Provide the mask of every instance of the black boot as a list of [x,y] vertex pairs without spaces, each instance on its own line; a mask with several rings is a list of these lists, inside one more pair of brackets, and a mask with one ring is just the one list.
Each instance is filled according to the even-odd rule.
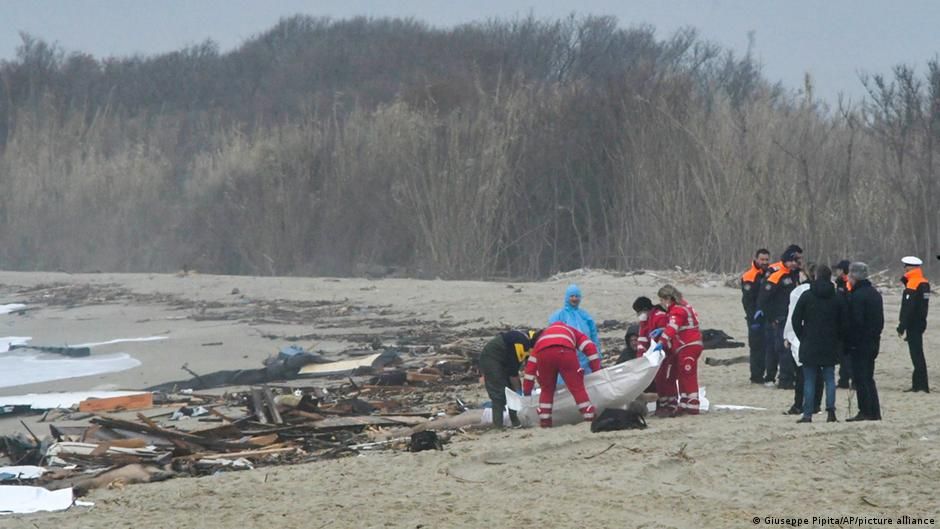
[[499,428],[503,428],[504,424],[504,418],[503,414],[504,410],[504,406],[500,405],[494,404],[492,408],[492,422],[494,427]]
[[805,416],[800,418],[797,422],[798,424],[801,423],[811,423],[813,418]]
[[510,420],[513,427],[517,427],[515,428],[521,427],[521,422],[518,417],[517,411],[515,410],[510,409],[508,413],[509,413]]
[[836,422],[838,422],[834,409],[828,409],[827,412],[827,423]]

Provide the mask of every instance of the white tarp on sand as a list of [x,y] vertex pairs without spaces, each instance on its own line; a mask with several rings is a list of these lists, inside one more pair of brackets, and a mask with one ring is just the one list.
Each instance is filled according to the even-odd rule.
[[43,511],[56,511],[68,509],[73,504],[73,493],[72,488],[66,488],[54,491],[50,491],[40,487],[9,485],[0,485],[0,514],[25,513],[33,513]]
[[[622,408],[637,398],[653,380],[664,357],[662,350],[648,351],[643,357],[610,367],[585,376],[585,386],[598,414],[608,408]],[[567,388],[563,387],[555,391],[552,420],[554,425],[573,424],[580,422],[582,418],[574,400]],[[537,410],[539,390],[534,391],[532,396],[527,397],[521,396],[507,388],[506,392],[508,408],[517,410],[521,422],[525,426],[534,426],[538,424]]]

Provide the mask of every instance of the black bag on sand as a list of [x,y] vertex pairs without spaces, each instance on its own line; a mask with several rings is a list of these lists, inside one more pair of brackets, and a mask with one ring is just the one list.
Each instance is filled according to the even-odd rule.
[[645,429],[647,425],[643,416],[635,411],[612,408],[608,408],[592,421],[591,428],[592,433],[632,429]]
[[417,452],[425,450],[443,450],[442,442],[435,431],[422,431],[412,434],[409,449],[412,452]]

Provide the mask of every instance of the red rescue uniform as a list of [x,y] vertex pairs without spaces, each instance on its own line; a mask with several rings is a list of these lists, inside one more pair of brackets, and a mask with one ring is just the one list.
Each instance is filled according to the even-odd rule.
[[704,347],[697,314],[690,304],[681,300],[668,308],[669,322],[660,340],[667,353],[667,361],[670,365],[670,371],[664,380],[664,384],[677,386],[679,414],[699,414],[699,399],[697,373],[697,364]]
[[600,359],[596,346],[587,336],[576,329],[561,322],[556,322],[543,330],[533,348],[525,367],[523,385],[523,395],[531,395],[536,378],[541,388],[538,411],[541,427],[552,427],[552,410],[557,377],[560,375],[574,399],[584,419],[589,421],[594,419],[595,410],[586,391],[584,383],[584,373],[579,364],[577,352],[582,352],[588,359],[593,373],[601,369]]

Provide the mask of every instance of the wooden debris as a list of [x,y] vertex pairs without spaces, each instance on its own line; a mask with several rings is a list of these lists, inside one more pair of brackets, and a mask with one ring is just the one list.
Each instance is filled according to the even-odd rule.
[[153,394],[149,392],[139,394],[117,397],[94,399],[87,399],[79,402],[79,412],[110,412],[134,410],[153,408]]

